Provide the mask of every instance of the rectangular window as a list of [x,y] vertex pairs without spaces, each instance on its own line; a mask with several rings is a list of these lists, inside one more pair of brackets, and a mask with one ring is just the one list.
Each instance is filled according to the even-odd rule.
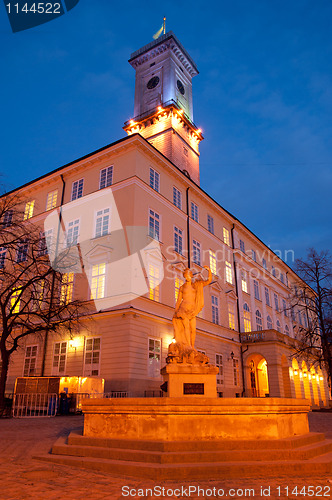
[[181,209],[182,207],[182,195],[180,191],[175,187],[173,187],[173,203],[177,208]]
[[72,190],[71,201],[81,198],[83,195],[83,191],[84,179],[79,179],[81,180],[74,181],[72,185]]
[[230,283],[231,284],[233,283],[232,270],[232,266],[230,262],[226,261],[225,262],[225,266],[226,278],[226,282]]
[[224,228],[223,229],[223,240],[226,245],[230,246],[230,237],[228,229]]
[[214,234],[214,220],[212,216],[208,215],[207,215],[208,231],[213,234]]
[[218,325],[219,323],[219,306],[218,297],[213,295],[211,296],[212,300],[212,321],[213,323]]
[[193,262],[199,265],[201,265],[201,248],[200,243],[196,240],[193,239]]
[[2,247],[0,247],[0,269],[4,268],[6,256],[6,248]]
[[241,281],[242,291],[248,293],[247,276],[245,271],[241,271]]
[[149,235],[150,237],[159,241],[160,233],[160,218],[159,214],[154,211],[150,209],[149,212]]
[[217,378],[217,384],[223,384],[223,358],[221,354],[217,353],[215,357],[215,365],[218,369]]
[[70,273],[64,273],[62,276],[61,282],[60,297],[60,303],[64,305],[67,304],[72,301],[73,291],[74,273],[72,272]]
[[47,198],[46,207],[46,211],[48,211],[56,207],[57,203],[57,200],[58,190],[54,190],[54,191],[48,193]]
[[274,266],[272,264],[271,271],[273,276],[276,277],[276,270]]
[[97,337],[92,338],[87,338],[85,345],[84,368],[84,376],[98,376],[100,373],[100,355],[101,339]]
[[105,208],[105,209],[97,211],[96,217],[95,236],[96,238],[99,237],[106,235],[109,233],[110,218],[110,210],[109,208]]
[[149,280],[149,298],[158,302],[160,297],[159,291],[160,271],[159,267],[153,264],[149,263],[148,270],[149,268],[148,282]]
[[184,281],[179,277],[176,277],[175,280],[175,302],[177,301],[179,293],[180,288],[182,285]]
[[233,330],[235,330],[235,320],[234,307],[232,304],[228,304],[228,316],[229,328]]
[[113,166],[110,166],[100,170],[100,176],[99,189],[102,189],[111,185],[112,185],[113,179]]
[[148,377],[160,377],[161,355],[161,340],[149,338],[148,341]]
[[65,341],[63,342],[56,342],[54,345],[53,361],[52,374],[55,375],[63,375],[65,372],[66,365],[67,351],[67,342]]
[[155,191],[159,192],[160,186],[160,174],[152,168],[150,166],[150,187],[154,189]]
[[76,220],[69,222],[67,226],[66,244],[68,248],[72,246],[77,245],[78,241],[79,231],[79,219],[76,219]]
[[53,231],[54,230],[50,229],[49,230],[41,232],[40,231],[40,236],[38,254],[39,256],[46,255],[48,254],[52,244],[52,237]]
[[209,250],[209,260],[211,272],[215,275],[217,275],[217,271],[216,254],[211,250]]
[[245,252],[245,246],[244,241],[240,239],[240,249],[244,254]]
[[198,206],[193,202],[191,202],[191,216],[194,221],[198,222],[199,220]]
[[17,249],[16,262],[19,263],[27,261],[28,249],[28,241],[26,240],[24,240],[20,242],[19,241]]
[[252,249],[252,259],[256,262],[257,261],[256,252],[256,251]]
[[284,274],[282,273],[280,273],[280,280],[284,285]]
[[256,280],[254,280],[254,295],[257,300],[260,300],[259,285],[258,281]]
[[10,209],[6,211],[3,216],[3,220],[2,227],[5,228],[10,227],[12,223],[13,214],[13,210]]
[[276,293],[274,293],[274,297],[275,309],[277,311],[279,311],[279,308],[278,297]]
[[35,311],[40,310],[45,306],[44,299],[45,284],[45,280],[43,279],[41,280],[40,280],[35,284],[35,288],[33,292],[33,307]]
[[182,254],[183,242],[183,231],[176,227],[174,227],[174,249],[176,253]]
[[22,291],[21,289],[13,289],[13,291],[11,295],[10,302],[11,313],[16,314],[18,314],[20,310],[20,298]]
[[105,285],[106,267],[106,263],[100,263],[92,266],[92,270],[91,291],[91,299],[99,299],[104,298],[105,294]]
[[272,305],[270,303],[270,297],[269,290],[266,286],[265,289],[265,295],[266,305],[268,306]]
[[35,202],[35,200],[33,200],[28,202],[27,202],[25,206],[24,217],[23,221],[24,220],[30,219],[33,215],[34,206]]
[[36,371],[37,349],[38,349],[37,345],[32,345],[34,346],[30,346],[26,347],[23,375],[25,377],[36,375]]
[[265,257],[264,259],[263,257],[262,262],[263,267],[266,271],[267,268],[267,265]]
[[286,302],[283,298],[282,300],[283,306],[283,312],[285,317],[288,317],[287,307]]
[[238,359],[233,359],[233,366],[234,384],[235,386],[239,386],[239,363]]

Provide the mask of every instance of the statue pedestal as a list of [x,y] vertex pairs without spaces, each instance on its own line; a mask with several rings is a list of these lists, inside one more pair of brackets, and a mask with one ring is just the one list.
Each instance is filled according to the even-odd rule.
[[211,365],[198,365],[179,363],[169,363],[160,370],[167,385],[167,397],[189,397],[194,395],[196,397],[217,398],[216,381],[216,376],[218,372],[218,368]]

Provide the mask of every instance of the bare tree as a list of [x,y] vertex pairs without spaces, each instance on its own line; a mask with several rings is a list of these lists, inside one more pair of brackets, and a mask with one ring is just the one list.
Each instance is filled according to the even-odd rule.
[[292,315],[299,314],[299,325],[297,337],[300,342],[297,348],[297,353],[307,354],[313,362],[326,369],[329,380],[330,390],[332,391],[332,310],[331,302],[332,296],[332,257],[328,251],[322,251],[319,253],[314,249],[310,247],[306,259],[296,259],[296,271],[303,281],[296,284],[292,299]]
[[[32,223],[29,218],[29,204],[25,204],[17,195],[5,195],[0,198],[0,353],[1,357],[0,390],[0,415],[5,405],[5,390],[10,359],[12,354],[18,349],[27,336],[39,334],[44,339],[44,351],[46,350],[48,333],[66,329],[71,332],[78,327],[79,321],[87,312],[82,301],[73,299],[72,284],[68,267],[76,265],[70,249],[62,251],[51,264],[48,256],[50,245],[57,242],[47,241],[47,237],[40,226]],[[66,269],[65,273],[60,269]]]

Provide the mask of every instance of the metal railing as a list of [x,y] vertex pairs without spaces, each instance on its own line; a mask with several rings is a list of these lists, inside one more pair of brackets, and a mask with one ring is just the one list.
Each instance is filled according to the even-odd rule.
[[16,418],[25,417],[53,417],[56,415],[58,408],[58,395],[54,393],[55,394],[35,393],[30,394],[15,394],[13,399],[12,410],[12,416]]
[[78,393],[73,395],[75,399],[75,407],[76,411],[81,411],[82,405],[82,400],[84,399],[105,398],[127,398],[128,396],[128,392],[126,391],[110,391],[112,392],[104,393]]

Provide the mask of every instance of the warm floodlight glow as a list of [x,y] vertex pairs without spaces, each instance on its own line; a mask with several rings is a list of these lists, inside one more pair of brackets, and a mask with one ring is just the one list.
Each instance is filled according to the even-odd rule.
[[294,369],[294,375],[297,376],[298,374],[298,370],[296,369]]
[[184,112],[184,111],[185,110],[181,109],[177,112],[182,115]]
[[323,380],[323,376],[321,376],[319,377],[322,382]]
[[307,378],[308,375],[306,371],[303,372],[303,377],[306,378]]
[[290,378],[291,377],[293,377],[293,370],[290,366],[289,371]]
[[164,110],[163,109],[161,106],[157,106],[159,107],[157,108],[159,112]]
[[200,134],[202,133],[202,131],[199,127],[199,129],[197,129],[197,133]]
[[79,337],[75,337],[69,341],[69,346],[71,349],[75,349],[75,350],[79,347],[80,347],[82,343],[82,339]]
[[134,120],[130,120],[130,125],[133,125],[131,126],[135,125],[135,121]]

